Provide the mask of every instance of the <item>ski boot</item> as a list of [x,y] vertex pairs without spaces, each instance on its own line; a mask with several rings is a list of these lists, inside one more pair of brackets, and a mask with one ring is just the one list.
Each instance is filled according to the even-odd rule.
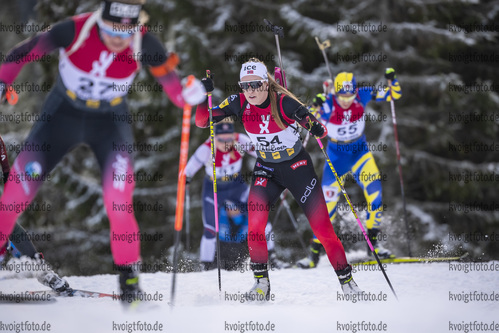
[[49,267],[48,263],[44,259],[42,253],[36,253],[34,259],[32,259],[34,265],[40,268],[39,270],[34,270],[34,274],[38,281],[42,284],[49,287],[57,293],[70,296],[73,292],[72,288],[70,288],[68,282],[60,277],[51,269]]
[[351,273],[352,269],[351,265],[348,265],[347,267],[342,270],[336,271],[342,290],[345,295],[350,294],[355,294],[364,292],[358,287],[358,286],[355,281],[354,281]]
[[116,266],[120,274],[119,279],[120,291],[121,289],[120,299],[123,305],[132,307],[137,305],[141,301],[142,291],[139,286],[139,274],[138,269],[129,265],[130,266]]
[[268,263],[255,263],[251,262],[250,265],[253,272],[254,273],[255,283],[251,289],[246,294],[246,301],[266,301],[270,300],[270,283],[268,275]]
[[[392,254],[391,251],[383,247],[378,241],[377,237],[380,232],[380,230],[376,229],[368,229],[368,236],[373,246],[376,253],[380,259],[386,259],[395,258],[395,255]],[[371,251],[368,245],[368,255],[370,256],[372,255]]]
[[297,266],[304,269],[315,268],[319,262],[319,258],[321,250],[323,247],[319,240],[317,239],[312,239],[311,241],[310,252],[309,256],[300,260],[296,263]]

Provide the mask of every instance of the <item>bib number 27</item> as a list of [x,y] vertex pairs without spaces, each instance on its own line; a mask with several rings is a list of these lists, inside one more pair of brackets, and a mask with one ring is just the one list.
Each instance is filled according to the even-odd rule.
[[113,85],[108,83],[102,82],[95,82],[92,80],[88,78],[80,78],[80,84],[79,89],[85,94],[92,96],[93,90],[96,89],[99,95],[102,96],[112,89]]

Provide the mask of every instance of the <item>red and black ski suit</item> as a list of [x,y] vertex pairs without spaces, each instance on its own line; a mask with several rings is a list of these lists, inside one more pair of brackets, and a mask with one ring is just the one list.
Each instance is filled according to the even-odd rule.
[[[217,107],[213,108],[213,118],[216,123],[227,117],[232,117],[240,120],[256,147],[258,157],[253,172],[253,179],[248,200],[249,228],[248,243],[252,263],[267,263],[268,255],[265,232],[270,207],[274,204],[284,189],[289,190],[305,213],[313,231],[323,245],[330,261],[336,271],[345,269],[348,265],[343,247],[332,227],[320,183],[309,155],[303,147],[297,129],[298,123],[307,128],[307,118],[315,120],[305,107],[295,100],[285,95],[278,96],[278,108],[285,127],[281,129],[275,121],[271,113],[271,106],[269,97],[263,104],[257,106],[248,104],[243,93],[229,97]],[[205,103],[197,106],[196,115],[196,125],[203,128],[209,125],[209,114]]]

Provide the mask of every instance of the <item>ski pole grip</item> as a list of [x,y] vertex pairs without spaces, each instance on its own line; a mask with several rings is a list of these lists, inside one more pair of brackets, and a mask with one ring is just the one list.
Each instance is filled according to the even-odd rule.
[[321,41],[317,38],[319,37],[315,37],[316,42],[318,46],[321,51],[326,49],[327,48],[331,47],[330,40],[328,39],[323,42],[319,42]]
[[265,19],[264,18],[264,22],[269,26],[271,30],[274,34],[280,36],[278,37],[284,38],[283,27],[280,27],[271,23],[269,20]]
[[[207,89],[207,94],[209,101],[209,106],[211,110],[211,98],[212,92],[214,88],[213,85],[212,85],[210,89],[212,90],[208,91],[209,89],[205,87],[206,91]],[[212,79],[213,77],[210,70],[207,69],[206,72],[206,78],[208,79]]]

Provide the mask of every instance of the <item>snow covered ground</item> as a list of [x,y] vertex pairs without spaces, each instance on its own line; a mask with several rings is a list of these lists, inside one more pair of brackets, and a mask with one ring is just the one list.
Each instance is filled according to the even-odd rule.
[[[499,331],[499,261],[477,264],[469,263],[388,264],[386,270],[400,300],[396,301],[380,270],[358,270],[354,276],[360,287],[381,299],[354,303],[340,299],[340,288],[333,270],[323,257],[317,269],[309,270],[291,269],[271,271],[270,275],[273,294],[273,300],[264,304],[241,302],[240,295],[249,289],[253,283],[251,272],[222,272],[222,297],[219,297],[217,271],[179,274],[177,280],[176,307],[169,306],[172,275],[167,273],[141,274],[141,287],[150,294],[163,297],[162,301],[154,302],[154,307],[134,312],[124,311],[118,301],[110,299],[58,298],[55,303],[28,304],[0,304],[0,331],[15,332],[30,332],[14,327],[22,322],[51,325],[50,332],[239,332],[396,332],[401,333],[420,332],[458,332]],[[97,275],[88,277],[71,276],[66,279],[75,288],[112,293],[117,291],[117,275]],[[9,279],[0,281],[0,290],[4,293],[45,289],[34,279]],[[464,302],[471,292],[474,299],[483,295],[494,296],[494,301],[477,300]]]

